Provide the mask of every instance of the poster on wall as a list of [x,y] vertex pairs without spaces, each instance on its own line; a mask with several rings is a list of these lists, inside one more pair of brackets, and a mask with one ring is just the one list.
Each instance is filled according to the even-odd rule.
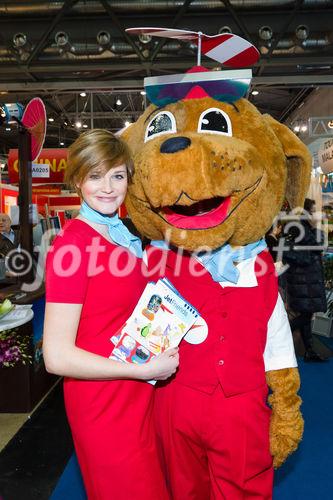
[[322,143],[318,151],[318,162],[324,174],[328,174],[332,172],[333,172],[333,138],[328,138],[330,139],[325,139]]
[[4,197],[4,212],[9,215],[10,215],[11,211],[11,207],[12,207],[16,206],[17,202],[17,198],[16,196],[6,195]]

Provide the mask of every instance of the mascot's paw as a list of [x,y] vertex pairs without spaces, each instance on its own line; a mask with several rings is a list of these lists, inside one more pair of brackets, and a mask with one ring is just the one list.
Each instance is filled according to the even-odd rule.
[[303,434],[304,422],[300,411],[301,399],[297,394],[300,384],[299,374],[297,368],[289,368],[267,372],[266,376],[268,385],[273,392],[269,397],[269,402],[272,408],[272,414],[270,428],[270,445],[274,468],[277,468],[285,461],[289,454],[296,450]]

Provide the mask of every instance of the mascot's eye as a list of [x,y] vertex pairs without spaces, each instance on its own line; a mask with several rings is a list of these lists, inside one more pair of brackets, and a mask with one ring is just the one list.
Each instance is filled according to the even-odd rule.
[[177,131],[176,127],[176,123],[174,115],[168,111],[163,111],[154,116],[149,123],[146,129],[145,136],[145,142],[158,136],[164,134],[169,133],[173,133]]
[[198,124],[198,132],[204,133],[219,134],[230,136],[232,136],[232,127],[230,119],[228,115],[223,111],[217,108],[211,108],[204,111],[200,116]]

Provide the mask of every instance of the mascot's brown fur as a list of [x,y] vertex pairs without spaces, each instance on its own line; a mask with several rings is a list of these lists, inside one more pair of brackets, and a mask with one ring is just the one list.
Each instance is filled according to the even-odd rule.
[[[135,171],[133,181],[129,187],[126,205],[131,218],[141,234],[151,239],[163,239],[167,237],[173,245],[192,251],[201,247],[218,248],[227,242],[233,245],[242,245],[253,242],[262,237],[271,225],[285,198],[289,201],[290,207],[302,206],[309,184],[311,160],[308,150],[290,130],[267,115],[262,115],[248,100],[240,99],[233,104],[222,103],[209,97],[200,99],[180,101],[160,109],[152,104],[139,119],[124,132],[123,136],[128,142],[133,152]],[[301,401],[297,393],[299,386],[298,369],[290,368],[267,372],[267,382],[272,392],[269,398],[272,408],[271,433],[271,451],[274,458],[274,466],[278,467],[297,446],[302,436],[303,422],[299,409]],[[220,224],[211,228],[190,229],[178,228],[167,222],[166,212],[171,209],[176,212],[194,214],[196,209],[207,210],[211,203],[230,196],[229,216]],[[201,131],[199,120],[203,113],[210,108],[221,110],[229,117],[233,135],[222,135],[206,129]],[[146,127],[154,116],[165,109],[173,114],[176,121],[177,131],[162,134],[145,142]],[[189,139],[187,146],[170,154],[161,152],[161,145],[170,137],[181,137]]]

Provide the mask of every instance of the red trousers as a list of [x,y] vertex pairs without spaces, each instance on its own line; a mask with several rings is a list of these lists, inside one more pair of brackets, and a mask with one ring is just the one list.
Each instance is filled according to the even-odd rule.
[[272,459],[269,449],[269,431],[270,409],[266,406],[267,387],[236,396],[226,398],[220,386],[210,395],[173,382],[157,389],[155,403],[155,413],[161,457],[172,500],[268,500],[272,499],[273,476]]
[[149,383],[130,380],[104,381],[92,381],[65,379],[65,394],[66,408],[78,459],[84,482],[88,500],[168,500],[169,498],[158,457],[153,409],[154,389]]

